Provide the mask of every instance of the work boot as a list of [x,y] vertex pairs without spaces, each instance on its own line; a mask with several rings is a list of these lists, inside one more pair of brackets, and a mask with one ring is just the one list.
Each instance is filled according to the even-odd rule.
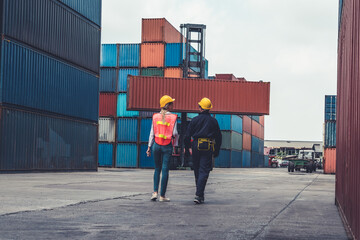
[[199,204],[204,203],[204,197],[195,196],[194,201],[194,203]]
[[158,201],[163,202],[170,202],[170,198],[166,198],[164,195],[164,197],[160,196],[160,200]]
[[158,193],[157,192],[153,192],[152,194],[151,201],[156,201],[158,196]]

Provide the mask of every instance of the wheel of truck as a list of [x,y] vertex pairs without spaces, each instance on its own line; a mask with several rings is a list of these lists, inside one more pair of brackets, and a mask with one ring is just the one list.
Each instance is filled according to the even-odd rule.
[[291,170],[290,166],[288,166],[288,172],[292,171]]
[[294,168],[293,169],[292,167],[291,172],[294,172]]

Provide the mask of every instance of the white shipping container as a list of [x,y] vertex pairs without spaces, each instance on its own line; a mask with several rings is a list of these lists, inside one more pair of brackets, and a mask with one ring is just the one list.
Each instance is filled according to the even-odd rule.
[[115,142],[115,120],[111,118],[107,118],[101,117],[99,119],[99,141],[114,142]]

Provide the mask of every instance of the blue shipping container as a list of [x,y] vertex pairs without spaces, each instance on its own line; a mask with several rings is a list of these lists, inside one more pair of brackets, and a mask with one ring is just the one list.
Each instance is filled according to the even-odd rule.
[[127,79],[128,75],[138,76],[139,74],[139,69],[119,69],[118,83],[118,92],[126,92],[127,90]]
[[264,167],[269,167],[269,156],[268,155],[264,155]]
[[325,147],[336,147],[336,121],[326,121],[325,124]]
[[119,67],[139,67],[140,61],[140,44],[120,44],[118,45],[119,51]]
[[230,150],[220,150],[219,155],[216,159],[215,157],[215,162],[214,164],[216,168],[229,168],[230,166]]
[[249,151],[243,150],[242,153],[242,167],[246,167],[247,168],[251,166],[251,157],[252,153]]
[[101,0],[59,0],[89,20],[93,22],[99,26],[101,26]]
[[99,152],[98,154],[99,158],[98,162],[98,166],[102,167],[106,166],[107,167],[111,167],[113,163],[113,144],[105,143],[99,143]]
[[115,44],[102,44],[101,47],[101,58],[100,63],[101,67],[117,67],[118,56],[117,49],[117,45]]
[[242,133],[243,122],[241,117],[236,115],[232,115],[231,122],[231,128],[234,132],[235,131],[239,133]]
[[231,153],[231,168],[241,168],[242,166],[242,151],[238,151],[232,150]]
[[19,171],[26,170],[96,170],[98,153],[97,125],[93,123],[84,123],[62,118],[58,118],[7,108],[0,108],[0,170],[5,171],[10,171],[15,170]]
[[143,142],[148,142],[152,124],[152,119],[150,118],[148,119],[141,119],[140,130],[140,141]]
[[220,130],[231,130],[231,115],[228,115],[216,114],[215,117],[217,120],[219,124]]
[[264,158],[262,154],[256,152],[252,152],[251,155],[251,167],[263,167],[264,165]]
[[184,45],[185,44],[177,43],[167,43],[165,47],[165,67],[179,67],[182,63],[182,45]]
[[[35,0],[31,1],[25,0],[3,0],[3,11],[2,22],[3,26],[2,33],[12,38],[72,63],[87,69],[99,75],[100,57],[100,28],[97,26],[86,21],[80,16],[56,1],[49,1]],[[100,1],[97,8],[101,9]]]
[[252,119],[259,123],[260,119],[260,117],[258,116],[251,116]]
[[152,153],[150,157],[147,157],[146,153],[148,146],[147,144],[141,144],[140,154],[140,158],[139,167],[142,168],[155,168],[154,158]]
[[100,92],[116,92],[116,87],[118,70],[114,68],[101,68],[100,71],[100,82],[99,84],[100,88]]
[[137,167],[137,160],[138,148],[136,144],[135,144],[119,143],[121,144],[117,144],[116,161],[116,166],[114,167]]
[[336,95],[326,95],[325,98],[325,121],[336,120]]
[[73,117],[89,120],[96,122],[98,121],[99,96],[99,79],[94,75],[40,53],[34,50],[10,41],[3,40],[1,48],[0,102],[23,106]]
[[117,106],[117,116],[120,117],[135,117],[139,116],[139,112],[137,111],[128,111],[126,110],[127,102],[126,97],[127,99],[126,93],[121,93],[118,95]]
[[260,139],[254,136],[251,136],[251,146],[252,152],[260,153],[258,152],[260,152]]
[[117,141],[122,142],[137,142],[138,128],[138,119],[130,118],[120,118],[118,119],[117,132]]

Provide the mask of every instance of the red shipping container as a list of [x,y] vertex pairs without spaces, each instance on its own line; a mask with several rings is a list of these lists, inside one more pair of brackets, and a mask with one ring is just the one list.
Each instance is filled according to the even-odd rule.
[[263,126],[264,126],[264,116],[260,116],[259,119],[260,124]]
[[251,135],[247,133],[243,132],[243,150],[246,150],[251,151]]
[[[156,42],[167,43],[180,43],[181,41],[181,33],[174,27],[164,18],[160,18],[156,19],[142,19],[142,43]],[[183,42],[185,42],[185,39],[183,39]]]
[[238,81],[238,79],[232,74],[215,74],[215,79],[223,80],[227,80]]
[[214,106],[212,110],[213,113],[242,115],[246,114],[251,115],[256,115],[260,114],[265,115],[269,113],[270,83],[260,82],[246,82],[234,81],[216,80],[177,78],[147,77],[145,76],[128,76],[128,99],[127,106],[128,110],[155,111],[159,110],[159,99],[166,94],[176,99],[174,106],[174,112],[187,112],[198,113],[198,102],[204,97],[209,97]]
[[261,130],[261,125],[257,122],[254,120],[252,120],[251,131],[253,136],[258,137],[256,138],[260,138],[262,137]]
[[335,174],[336,172],[336,148],[325,148],[324,151],[323,165],[324,169],[324,173],[331,174]]
[[117,107],[116,109],[117,101],[117,94],[115,93],[100,93],[99,104],[99,116],[101,117],[105,117],[109,116],[116,117],[116,113]]
[[259,138],[263,140],[264,140],[264,127],[260,125],[260,137]]
[[252,133],[251,128],[252,119],[249,117],[244,115],[243,118],[243,132],[246,132],[250,134]]
[[360,31],[359,27],[360,19],[360,5],[358,0],[344,0],[340,2],[340,7],[338,43],[338,62],[337,98],[336,151],[336,202],[340,212],[343,216],[351,231],[354,239],[360,239],[360,162],[359,158],[360,154],[360,150],[359,146],[360,140],[360,126],[359,122],[360,110],[360,106],[359,102],[360,96],[360,73],[359,69],[360,63]]
[[182,78],[183,76],[183,70],[181,68],[177,68],[176,67],[172,68],[166,68],[164,71],[164,77],[175,78]]
[[165,44],[159,43],[142,43],[141,46],[141,54],[140,59],[141,57],[140,63],[142,68],[146,68],[153,67],[160,68],[164,67],[164,60]]

